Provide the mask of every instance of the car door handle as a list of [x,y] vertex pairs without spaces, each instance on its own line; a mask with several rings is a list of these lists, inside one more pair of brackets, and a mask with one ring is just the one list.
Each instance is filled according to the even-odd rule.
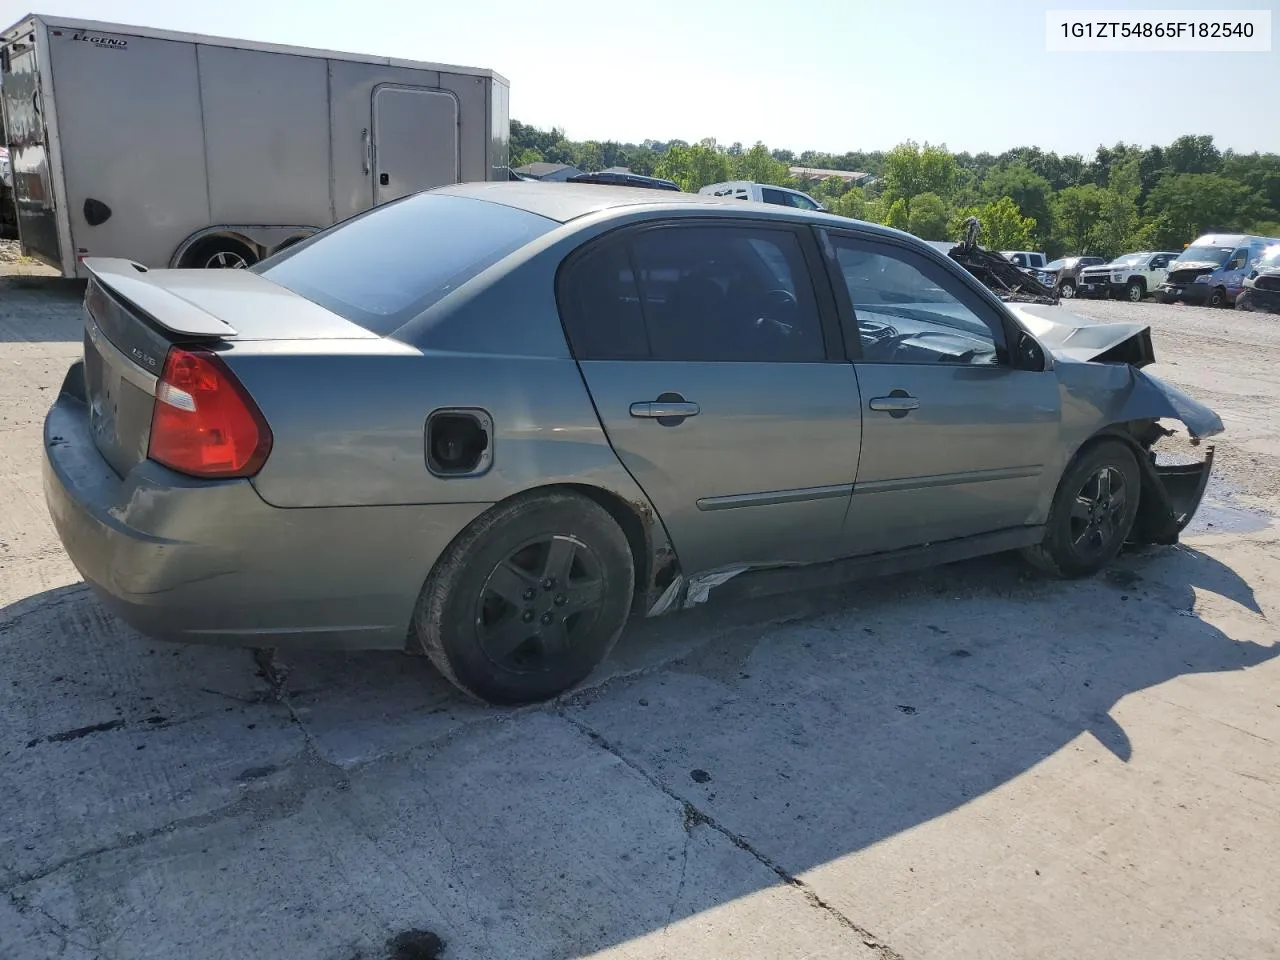
[[869,402],[869,408],[876,411],[891,412],[907,412],[918,409],[920,404],[917,398],[904,394],[873,398]]
[[629,412],[632,417],[656,419],[677,418],[681,419],[698,415],[701,409],[697,403],[685,401],[660,401],[639,402],[631,403]]

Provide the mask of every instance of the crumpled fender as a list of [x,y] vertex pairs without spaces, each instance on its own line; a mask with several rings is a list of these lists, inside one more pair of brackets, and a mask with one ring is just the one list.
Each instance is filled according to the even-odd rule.
[[1186,426],[1191,437],[1198,440],[1224,432],[1224,426],[1220,417],[1211,409],[1170,384],[1145,371],[1134,369],[1133,389],[1120,407],[1118,413],[1118,420],[1132,420],[1150,418],[1173,419],[1179,420]]

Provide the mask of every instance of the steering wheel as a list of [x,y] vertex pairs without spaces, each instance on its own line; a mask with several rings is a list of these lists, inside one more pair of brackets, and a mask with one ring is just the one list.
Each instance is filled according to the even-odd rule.
[[764,294],[761,300],[762,315],[755,320],[755,327],[785,336],[789,336],[796,332],[794,325],[781,318],[794,316],[798,310],[798,301],[794,294],[785,289],[780,288],[771,290]]

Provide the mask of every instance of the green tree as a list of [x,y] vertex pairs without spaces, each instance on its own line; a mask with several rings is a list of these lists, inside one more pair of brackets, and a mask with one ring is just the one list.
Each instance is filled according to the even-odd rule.
[[840,216],[863,220],[871,219],[867,216],[867,203],[865,192],[857,187],[852,187],[830,203],[829,208],[831,212]]
[[1273,219],[1280,218],[1280,154],[1238,154],[1228,151],[1223,157],[1221,174],[1244,184],[1255,193],[1257,201],[1269,208]]
[[758,142],[745,152],[740,152],[736,155],[729,152],[731,177],[754,182],[781,185],[786,185],[790,179],[789,169],[786,164],[774,158],[768,149],[763,143]]
[[979,243],[986,248],[995,250],[1026,249],[1032,245],[1036,227],[1036,220],[1025,216],[1010,197],[1001,197],[981,206],[959,209],[951,220],[945,239],[959,239],[964,229],[964,221],[970,216],[975,216],[980,220]]
[[883,222],[886,226],[905,231],[909,226],[909,210],[907,202],[904,198],[899,198],[891,202],[885,210]]
[[1127,195],[1110,188],[1102,188],[1090,183],[1060,191],[1054,198],[1054,233],[1056,248],[1071,254],[1113,256],[1121,253],[1132,244],[1139,225],[1138,209],[1132,195]]
[[1165,176],[1154,187],[1147,201],[1146,212],[1148,218],[1157,224],[1156,236],[1159,246],[1176,249],[1205,232],[1221,230],[1238,230],[1258,217],[1258,206],[1248,186],[1215,173],[1184,173]]
[[911,200],[909,206],[908,231],[916,236],[926,240],[943,240],[947,238],[948,217],[946,207],[941,197],[934,193],[928,192],[917,195]]
[[544,158],[542,154],[537,150],[533,148],[525,148],[517,155],[513,154],[514,158],[511,162],[512,166],[518,168],[532,163],[543,162]]
[[1217,172],[1221,165],[1221,153],[1214,144],[1212,135],[1185,135],[1178,138],[1164,150],[1165,161],[1170,171],[1175,174],[1201,174]]
[[675,181],[685,192],[697,192],[701,187],[730,179],[729,157],[704,141],[694,146],[671,146],[656,164],[654,175]]
[[893,200],[902,199],[908,201],[920,194],[928,192],[943,196],[948,196],[956,178],[956,159],[943,147],[926,144],[922,148],[913,141],[908,141],[894,148],[885,158],[883,173],[884,183],[883,194]]
[[1034,243],[1038,246],[1046,246],[1051,233],[1052,221],[1050,200],[1053,192],[1050,183],[1024,163],[1018,162],[991,173],[983,184],[983,195],[988,201],[1004,197],[1010,198],[1022,213],[1036,221],[1037,227]]
[[575,145],[573,151],[573,165],[579,169],[588,172],[598,171],[604,169],[604,161],[603,152],[600,144],[593,141],[589,141]]
[[1093,253],[1098,223],[1103,214],[1105,198],[1103,189],[1093,183],[1063,189],[1054,197],[1053,208],[1055,238],[1064,252],[1080,255]]
[[661,158],[657,152],[647,146],[639,146],[631,148],[625,148],[622,154],[621,162],[634,172],[641,175],[650,176],[654,174],[656,167]]

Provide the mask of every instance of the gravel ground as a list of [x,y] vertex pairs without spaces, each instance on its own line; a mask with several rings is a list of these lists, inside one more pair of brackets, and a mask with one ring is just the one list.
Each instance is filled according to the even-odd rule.
[[1092,317],[1150,322],[1162,375],[1218,409],[1227,426],[1209,499],[1182,546],[1129,552],[1102,577],[1070,584],[1047,580],[1002,557],[823,592],[706,609],[629,628],[607,666],[575,695],[531,710],[482,710],[464,701],[422,661],[397,655],[294,655],[267,671],[246,652],[149,643],[106,614],[83,587],[55,537],[40,493],[41,421],[68,365],[80,352],[79,285],[30,275],[0,280],[0,950],[2,960],[269,957],[378,960],[418,933],[419,956],[455,960],[645,960],[662,957],[907,960],[1124,958],[1276,960],[1280,933],[1280,701],[1280,539],[1270,517],[1278,514],[1280,317],[1148,304],[1076,302],[1071,309]]

